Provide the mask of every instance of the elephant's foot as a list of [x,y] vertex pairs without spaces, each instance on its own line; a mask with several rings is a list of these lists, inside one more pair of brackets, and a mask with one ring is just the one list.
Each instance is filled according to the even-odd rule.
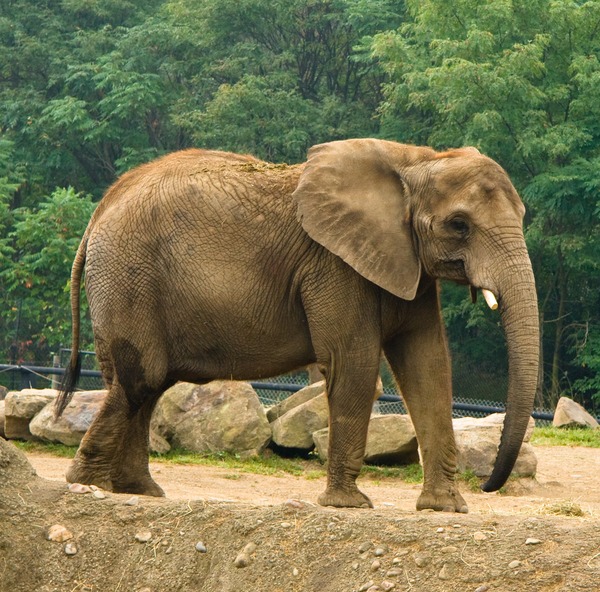
[[345,489],[336,489],[328,487],[325,492],[318,497],[318,503],[323,506],[346,507],[369,508],[373,508],[373,504],[368,497],[355,487],[349,490]]
[[122,478],[117,479],[113,479],[112,486],[112,491],[115,493],[125,493],[159,497],[165,497],[165,494],[163,490],[148,474],[137,479],[133,479],[130,477],[126,479]]
[[445,489],[433,489],[423,490],[417,502],[417,510],[431,509],[436,511],[468,513],[468,508],[464,499],[456,489],[453,487]]

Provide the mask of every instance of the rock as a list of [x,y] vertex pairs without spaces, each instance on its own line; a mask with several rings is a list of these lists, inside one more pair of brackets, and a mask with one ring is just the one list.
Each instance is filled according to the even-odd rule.
[[271,423],[294,408],[316,397],[325,393],[325,381],[323,380],[309,385],[294,393],[279,403],[273,406],[266,411],[266,415],[269,422]]
[[514,569],[518,568],[521,564],[521,562],[517,560],[515,560],[511,562],[508,564],[509,569]]
[[151,429],[171,446],[183,448],[190,451],[203,453],[212,452],[229,452],[244,455],[258,454],[265,448],[271,438],[271,430],[263,409],[255,392],[249,384],[243,382],[221,381],[214,381],[202,386],[186,383],[179,383],[165,392],[158,403],[151,422]]
[[566,397],[561,397],[558,402],[553,419],[553,426],[562,428],[579,427],[585,427],[598,428],[600,423],[590,414],[581,405]]
[[73,534],[65,527],[59,524],[55,524],[49,528],[47,535],[47,540],[57,542],[64,542],[72,538],[73,538]]
[[376,559],[371,563],[371,565],[370,567],[371,571],[377,571],[381,568],[381,564],[380,560]]
[[473,534],[473,539],[478,542],[480,542],[486,540],[488,538],[486,534],[482,532],[478,531],[474,533]]
[[0,401],[3,401],[5,398],[8,392],[8,388],[2,385],[0,385]]
[[256,550],[256,543],[249,542],[244,548],[236,557],[234,561],[234,566],[238,568],[242,568],[246,567],[250,564],[252,560],[251,556]]
[[[376,415],[371,417],[368,431],[364,462],[378,464],[409,464],[419,461],[417,440],[409,415],[389,414],[387,415]],[[325,428],[314,433],[313,438],[319,457],[323,460],[327,460],[328,454],[328,441],[329,429]]]
[[106,499],[106,495],[103,491],[99,490],[94,490],[93,493],[93,497],[96,499],[101,500]]
[[448,567],[446,563],[444,563],[439,573],[438,574],[438,578],[445,581],[445,580],[449,580],[451,577]]
[[537,545],[541,544],[542,541],[538,539],[534,538],[527,538],[525,542],[526,545]]
[[166,454],[171,450],[171,446],[168,441],[159,434],[151,427],[149,433],[149,445],[151,451],[160,454]]
[[271,424],[273,442],[281,447],[311,450],[314,446],[313,433],[324,428],[328,425],[328,406],[326,393],[322,393],[294,407],[276,419]]
[[381,582],[380,587],[384,592],[388,592],[393,589],[395,588],[395,583],[390,581],[385,580]]
[[124,505],[129,506],[137,506],[139,503],[139,497],[137,496],[132,496],[132,497],[125,501],[124,504]]
[[152,533],[148,530],[144,530],[135,534],[135,540],[141,543],[145,543],[149,542],[152,538]]
[[72,541],[67,543],[64,547],[64,551],[66,555],[72,556],[78,553],[78,548],[75,542],[73,541]]
[[88,486],[83,484],[77,483],[72,483],[68,485],[68,490],[70,493],[79,494],[86,494],[92,492],[92,488]]
[[96,391],[89,391],[75,392],[71,401],[57,421],[54,420],[54,406],[53,402],[47,404],[32,420],[29,426],[31,433],[36,437],[44,441],[57,442],[70,446],[78,445],[98,412],[107,394],[106,389]]
[[[464,471],[469,470],[479,477],[486,477],[490,475],[496,458],[504,418],[504,414],[494,414],[484,418],[462,418],[453,420],[455,436],[458,452],[458,471]],[[534,420],[530,418],[525,438],[512,473],[523,477],[536,475],[537,461],[533,447],[528,443],[535,424]]]
[[4,431],[7,439],[16,439],[29,440],[33,439],[32,433],[30,432],[29,425],[31,421],[47,404],[55,399],[57,391],[53,389],[27,389],[20,391],[11,391],[6,395],[5,404],[5,416]]
[[2,399],[0,399],[0,437],[5,438],[5,433],[4,429],[5,421],[5,401]]
[[200,541],[196,543],[195,547],[196,551],[200,552],[201,553],[207,553],[207,548],[204,544],[204,543]]

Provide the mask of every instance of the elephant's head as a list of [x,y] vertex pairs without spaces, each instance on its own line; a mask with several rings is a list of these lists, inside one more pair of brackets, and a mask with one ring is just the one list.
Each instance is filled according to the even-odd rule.
[[508,478],[518,454],[533,405],[538,373],[539,326],[534,278],[523,235],[522,224],[525,208],[506,174],[499,165],[473,148],[464,148],[440,153],[428,148],[409,146],[380,140],[362,139],[327,143],[313,147],[295,193],[303,228],[316,241],[341,258],[367,279],[405,300],[414,300],[422,273],[436,278],[448,279],[491,291],[498,299],[509,351],[509,382],[506,418],[499,450],[493,473],[483,488],[486,492],[498,489]]

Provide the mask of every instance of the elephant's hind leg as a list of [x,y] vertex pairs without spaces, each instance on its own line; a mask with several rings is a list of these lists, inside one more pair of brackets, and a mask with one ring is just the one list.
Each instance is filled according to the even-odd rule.
[[127,341],[121,341],[111,346],[109,362],[104,356],[103,370],[109,385],[109,392],[103,406],[84,437],[72,465],[67,474],[67,481],[93,484],[108,490],[120,493],[134,493],[157,496],[165,495],[150,475],[148,464],[149,424],[152,411],[166,383],[165,379],[166,367],[162,357],[154,350],[151,358],[143,365],[140,351]]

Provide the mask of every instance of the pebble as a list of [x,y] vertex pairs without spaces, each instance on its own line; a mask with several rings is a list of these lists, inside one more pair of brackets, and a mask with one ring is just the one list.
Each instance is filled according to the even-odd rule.
[[377,559],[372,562],[371,567],[370,566],[371,571],[375,571],[379,570],[381,566],[381,562]]
[[139,503],[139,497],[137,496],[132,496],[132,497],[125,501],[124,504],[124,505],[129,506],[137,506]]
[[445,581],[450,579],[450,575],[449,570],[446,563],[445,562],[438,574],[438,578]]
[[455,524],[454,523],[453,528],[458,529],[462,527],[462,525],[460,524]]
[[244,568],[251,564],[251,558],[246,554],[242,552],[238,554],[234,561],[234,566],[237,568]]
[[304,509],[305,505],[302,501],[295,499],[288,499],[284,504],[286,507],[295,510],[299,510]]
[[358,562],[354,562],[352,565],[352,567],[355,571],[356,570],[358,569],[360,564]]
[[298,577],[299,573],[299,571],[295,566],[292,571],[292,576],[294,577]]
[[106,494],[102,491],[98,489],[97,489],[93,491],[93,496],[95,499],[102,500],[106,498]]
[[438,533],[442,533],[446,530],[442,527],[439,527],[436,532]]
[[139,532],[135,534],[135,540],[136,540],[141,543],[146,543],[150,541],[152,537],[152,533],[148,530],[144,530]]
[[414,558],[415,564],[419,567],[423,567],[427,566],[430,562],[431,561],[430,557],[429,557],[425,555],[415,555]]
[[373,545],[371,542],[364,542],[359,546],[358,550],[361,554],[369,550]]
[[376,557],[380,557],[384,555],[386,553],[386,549],[381,547],[379,547],[375,549],[374,554]]
[[536,545],[541,544],[542,541],[538,539],[534,538],[527,538],[527,540],[525,542],[526,545]]
[[380,587],[383,591],[387,592],[395,588],[395,584],[394,582],[386,581],[385,580],[381,582]]
[[77,494],[84,494],[92,492],[92,490],[89,486],[78,483],[71,483],[73,484],[69,484],[68,489],[69,492]]
[[476,541],[483,541],[488,539],[487,535],[482,532],[478,531],[473,534],[473,539]]
[[64,542],[72,538],[73,538],[73,534],[65,527],[59,524],[54,524],[56,525],[51,526],[48,532],[47,537],[48,540],[58,542]]
[[201,553],[207,553],[207,548],[203,542],[200,541],[196,543],[195,547],[196,551],[200,552]]
[[481,585],[483,586],[479,586],[475,591],[476,592],[488,592],[490,589],[488,585]]
[[64,549],[65,554],[71,556],[75,555],[78,551],[77,544],[73,541],[72,541],[65,544]]
[[510,570],[511,569],[515,569],[521,565],[521,562],[517,560],[513,560],[515,561],[510,562],[508,566]]
[[256,551],[257,547],[257,545],[253,542],[249,542],[251,543],[246,544],[242,552],[248,554],[248,555],[252,554]]
[[292,527],[292,524],[288,522],[283,522],[279,525],[283,528],[287,529]]
[[374,582],[373,581],[369,581],[361,586],[358,591],[359,592],[365,592],[374,585]]
[[404,574],[403,570],[402,570],[398,568],[392,568],[386,572],[386,577],[396,577],[400,576]]
[[454,546],[447,546],[442,548],[439,550],[443,553],[448,553],[448,554],[457,552],[458,550],[458,548]]

